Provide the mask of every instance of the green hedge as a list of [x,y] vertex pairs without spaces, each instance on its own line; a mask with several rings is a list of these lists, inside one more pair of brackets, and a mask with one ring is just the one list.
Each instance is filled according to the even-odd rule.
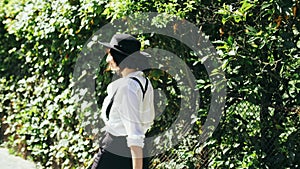
[[[165,12],[185,19],[197,25],[209,38],[216,48],[223,63],[222,67],[227,79],[227,98],[226,109],[219,125],[212,138],[203,144],[197,144],[197,137],[206,118],[210,101],[210,82],[204,67],[192,54],[188,53],[189,49],[183,46],[178,47],[178,43],[160,35],[141,35],[139,38],[150,41],[144,47],[157,47],[176,53],[189,65],[198,81],[197,85],[201,99],[198,116],[193,130],[185,140],[173,149],[153,160],[153,166],[160,168],[256,168],[273,167],[277,168],[296,167],[300,165],[300,145],[299,136],[300,118],[299,113],[300,97],[300,61],[299,57],[300,39],[299,5],[296,0],[271,0],[263,2],[256,0],[227,1],[221,0],[215,2],[203,0],[191,1],[166,0],[162,1],[131,1],[113,0],[109,1],[93,0],[57,0],[53,1],[41,0],[32,1],[18,0],[0,0],[0,95],[1,141],[19,155],[33,160],[45,168],[83,168],[89,165],[98,145],[94,135],[87,134],[77,111],[76,99],[73,94],[73,71],[75,62],[85,43],[99,28],[105,24],[136,12]],[[179,95],[171,92],[168,76],[157,72],[149,72],[151,80],[166,79],[154,87],[163,89],[175,101]],[[97,79],[99,102],[105,97],[105,87],[111,79],[111,75],[100,73]],[[170,102],[171,106],[165,113],[167,119],[157,119],[163,122],[172,117],[177,108],[176,102]],[[155,132],[160,131],[161,126],[157,125],[151,130]],[[101,63],[99,72],[103,72],[105,65]],[[92,126],[101,122],[95,121]]]

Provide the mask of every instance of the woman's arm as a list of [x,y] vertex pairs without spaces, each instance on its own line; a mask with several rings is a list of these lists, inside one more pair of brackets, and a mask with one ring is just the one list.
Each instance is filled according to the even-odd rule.
[[130,149],[131,149],[132,161],[133,165],[133,169],[142,169],[143,167],[143,149],[141,147],[137,146],[131,146]]

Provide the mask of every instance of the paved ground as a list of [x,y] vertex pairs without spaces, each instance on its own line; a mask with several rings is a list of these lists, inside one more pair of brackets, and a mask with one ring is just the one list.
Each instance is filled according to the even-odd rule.
[[9,154],[7,149],[1,148],[0,149],[0,169],[36,169],[35,165],[31,162],[25,160],[20,157],[17,157]]

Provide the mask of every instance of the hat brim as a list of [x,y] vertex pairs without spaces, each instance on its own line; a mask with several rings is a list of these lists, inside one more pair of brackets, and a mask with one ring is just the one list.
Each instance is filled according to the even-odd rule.
[[110,43],[106,42],[101,42],[99,41],[97,42],[104,46],[108,48],[113,48],[113,47]]
[[129,54],[122,51],[118,49],[114,46],[107,42],[102,42],[98,41],[99,43],[106,47],[111,49],[111,48],[124,55],[129,55]]

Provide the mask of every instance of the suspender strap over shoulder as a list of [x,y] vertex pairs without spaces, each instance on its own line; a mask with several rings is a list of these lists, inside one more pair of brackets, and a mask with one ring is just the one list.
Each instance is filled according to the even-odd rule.
[[138,79],[139,78],[133,77],[129,77],[132,79],[136,81],[137,83],[138,81],[138,85],[139,84],[143,94],[143,100],[148,87],[148,80],[149,79],[145,78],[146,80],[145,89],[142,84]]
[[[146,79],[145,88],[144,88],[142,84],[138,79],[139,78],[133,77],[129,77],[134,80],[139,84],[143,94],[143,100],[148,87],[148,83],[149,83],[147,78],[144,79]],[[113,104],[114,98],[117,92],[117,90],[116,90],[111,99],[106,109],[106,116],[108,120],[109,118],[109,116],[111,108]]]

